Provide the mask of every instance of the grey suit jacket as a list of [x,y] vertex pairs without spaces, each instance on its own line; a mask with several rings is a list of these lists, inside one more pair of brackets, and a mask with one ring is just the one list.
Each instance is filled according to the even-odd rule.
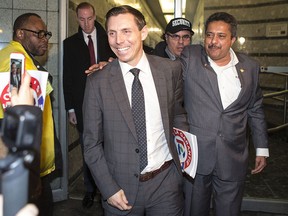
[[199,157],[197,173],[206,175],[211,173],[215,168],[220,179],[235,181],[244,180],[247,172],[248,160],[247,124],[249,124],[252,133],[253,141],[255,148],[268,148],[266,123],[264,117],[262,102],[263,97],[258,83],[259,65],[250,58],[243,54],[237,54],[239,62],[236,67],[241,84],[241,91],[237,99],[229,106],[225,109],[223,109],[217,81],[217,75],[209,64],[206,53],[203,47],[199,45],[192,45],[183,50],[182,57],[182,62],[184,78],[184,95],[185,107],[188,114],[188,120],[191,133],[195,134],[197,137],[199,152]]
[[[140,171],[138,147],[136,131],[127,94],[123,77],[118,60],[111,62],[104,69],[93,74],[87,78],[83,107],[84,121],[84,154],[85,160],[103,197],[103,206],[110,211],[119,214],[127,214],[127,211],[121,211],[109,205],[105,200],[123,188],[130,205],[133,205],[136,197],[138,188]],[[188,125],[186,119],[186,112],[183,106],[183,85],[181,65],[180,62],[175,62],[155,56],[147,56],[154,80],[159,101],[165,134],[172,157],[181,175],[181,170],[178,155],[173,141],[172,130],[173,126],[178,127],[184,130],[188,130]]]

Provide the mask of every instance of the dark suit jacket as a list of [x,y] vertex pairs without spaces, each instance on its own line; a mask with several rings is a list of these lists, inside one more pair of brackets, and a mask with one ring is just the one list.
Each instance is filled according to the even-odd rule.
[[237,54],[239,62],[236,67],[241,84],[241,91],[237,99],[229,106],[225,110],[223,108],[218,87],[217,76],[208,61],[206,53],[203,47],[199,45],[194,45],[186,47],[182,53],[182,60],[184,79],[184,97],[185,105],[188,115],[188,120],[190,128],[190,132],[197,136],[199,155],[199,159],[197,173],[206,175],[211,173],[215,168],[220,179],[235,181],[244,180],[247,172],[248,160],[248,155],[247,124],[249,124],[252,134],[253,141],[255,148],[268,148],[266,123],[264,117],[262,102],[263,97],[258,82],[259,66],[255,61],[243,54]]
[[[85,160],[104,199],[103,206],[110,211],[123,215],[128,213],[128,211],[120,211],[109,205],[104,201],[123,188],[130,205],[134,204],[138,189],[140,170],[137,138],[136,131],[122,73],[118,60],[111,62],[103,70],[88,76],[83,106],[84,125],[84,152]],[[188,125],[186,122],[186,112],[183,106],[183,94],[181,66],[179,61],[175,62],[155,56],[147,56],[154,80],[159,101],[165,135],[168,143],[171,154],[181,175],[181,170],[178,156],[175,145],[173,140],[172,131],[173,126],[188,130]]]
[[[86,70],[91,66],[90,63],[89,49],[83,37],[82,29],[79,27],[78,33],[71,36],[64,40],[63,72],[63,88],[65,104],[65,108],[67,111],[72,108],[75,109],[77,120],[77,127],[80,132],[83,132],[83,127],[82,106],[85,88],[86,78],[85,70]],[[97,31],[97,61],[107,61],[111,57],[116,57],[112,51],[109,46],[106,32],[101,25],[97,22],[95,22],[95,26]]]
[[156,45],[154,50],[153,53],[155,55],[166,58],[170,58],[169,57],[165,50],[167,46],[167,45],[166,41],[162,41],[160,42]]

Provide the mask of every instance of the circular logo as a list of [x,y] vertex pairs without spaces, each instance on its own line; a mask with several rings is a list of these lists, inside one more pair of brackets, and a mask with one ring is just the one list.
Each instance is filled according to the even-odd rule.
[[9,85],[8,83],[4,88],[2,92],[0,98],[1,96],[1,102],[4,110],[5,108],[6,110],[6,107],[10,106],[11,103],[10,102],[9,86]]
[[189,144],[189,142],[187,138],[183,132],[178,130],[173,130],[174,137],[174,141],[176,145],[178,153],[179,158],[180,160],[182,170],[183,169],[187,168],[191,164],[192,158],[192,150]]

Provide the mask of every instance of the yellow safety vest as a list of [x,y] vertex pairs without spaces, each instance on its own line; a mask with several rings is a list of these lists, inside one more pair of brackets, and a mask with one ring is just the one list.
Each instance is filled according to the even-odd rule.
[[[47,91],[45,101],[43,112],[42,137],[41,149],[40,176],[42,177],[50,173],[55,170],[55,160],[54,137],[54,128],[52,112],[52,106],[49,94]],[[28,54],[20,43],[15,41],[11,41],[7,46],[0,50],[0,72],[8,72],[10,69],[10,53],[15,52],[22,53],[25,57],[25,70],[38,70],[34,64],[32,58]],[[4,117],[4,113],[3,111],[2,104],[0,104],[0,119]],[[48,81],[47,88],[52,89],[50,84]]]

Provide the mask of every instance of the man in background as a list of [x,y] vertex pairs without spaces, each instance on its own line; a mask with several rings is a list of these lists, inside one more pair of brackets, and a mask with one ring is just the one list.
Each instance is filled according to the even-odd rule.
[[[77,6],[76,11],[77,19],[79,26],[78,32],[64,40],[63,76],[63,87],[65,104],[65,108],[68,113],[69,122],[73,125],[76,125],[79,134],[82,151],[83,156],[83,141],[82,137],[83,131],[83,127],[82,106],[85,88],[87,74],[84,72],[91,66],[97,69],[101,61],[108,61],[109,57],[114,57],[115,55],[111,50],[108,43],[106,31],[103,28],[96,20],[95,8],[90,3],[82,2]],[[84,183],[86,188],[86,192],[82,202],[83,207],[90,208],[93,204],[96,188],[94,181],[86,164],[83,158],[83,167]]]
[[183,51],[184,47],[191,44],[191,39],[194,34],[191,23],[190,21],[184,18],[174,18],[168,23],[166,27],[165,32],[162,37],[164,41],[159,42],[155,47],[153,54],[166,58],[170,58],[171,60],[175,60],[180,57],[182,51]]
[[[34,193],[32,197],[30,197],[30,201],[36,204],[39,210],[39,215],[50,216],[53,214],[53,200],[52,191],[50,183],[55,178],[58,173],[56,170],[62,171],[62,160],[60,144],[56,136],[52,108],[51,95],[53,91],[52,84],[52,76],[49,74],[47,85],[45,102],[43,112],[42,139],[40,154],[40,169],[41,185],[34,185]],[[48,41],[52,35],[52,33],[47,31],[47,28],[40,16],[34,13],[26,13],[19,16],[15,21],[13,27],[13,40],[5,47],[0,52],[0,72],[5,72],[10,70],[10,54],[15,52],[18,53],[22,53],[25,57],[25,71],[30,70],[38,70],[47,71],[42,66],[35,58],[37,56],[43,56],[48,49]],[[0,118],[4,114],[0,112]]]
[[200,45],[191,45],[184,49],[181,56],[184,78],[184,101],[191,133],[197,136],[199,154],[197,172],[193,181],[184,190],[186,194],[192,191],[191,212],[190,216],[209,216],[211,195],[213,199],[213,207],[216,216],[239,216],[248,166],[248,138],[251,130],[252,141],[256,150],[255,168],[250,173],[255,174],[261,172],[266,165],[266,159],[269,155],[266,123],[262,104],[263,98],[258,81],[260,68],[258,63],[246,55],[234,52],[231,48],[237,37],[237,20],[231,15],[224,12],[217,12],[209,17],[205,24],[205,33],[204,48]]

